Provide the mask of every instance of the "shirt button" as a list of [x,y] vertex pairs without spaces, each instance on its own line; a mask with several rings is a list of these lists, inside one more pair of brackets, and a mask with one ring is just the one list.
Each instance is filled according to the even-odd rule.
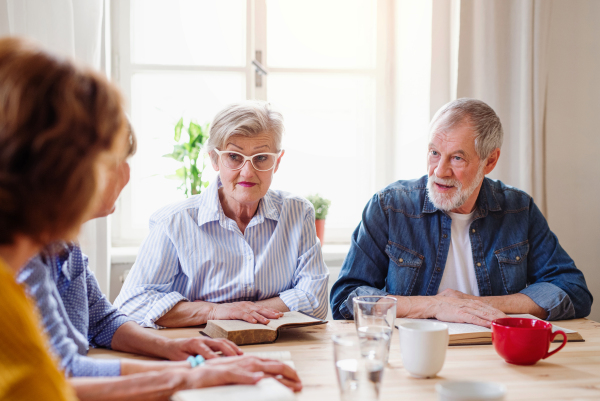
[[447,238],[447,234],[443,234],[442,238],[443,236],[443,238]]
[[439,267],[435,269],[437,270],[435,271],[440,272],[441,270],[441,268]]
[[520,259],[519,255],[518,257],[517,255],[516,260],[519,261]]
[[479,261],[477,264],[478,267],[481,267],[481,263]]
[[472,229],[472,232],[475,233],[476,231],[476,229]]
[[405,261],[401,258],[397,261],[399,261],[399,263],[403,263]]

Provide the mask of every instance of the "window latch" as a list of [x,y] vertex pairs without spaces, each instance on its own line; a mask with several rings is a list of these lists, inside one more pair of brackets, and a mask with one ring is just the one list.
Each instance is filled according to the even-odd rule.
[[255,68],[255,86],[258,87],[262,87],[262,76],[268,74],[268,72],[265,67],[261,64],[262,60],[262,51],[256,51],[255,54],[255,58],[256,59],[252,60],[252,63]]

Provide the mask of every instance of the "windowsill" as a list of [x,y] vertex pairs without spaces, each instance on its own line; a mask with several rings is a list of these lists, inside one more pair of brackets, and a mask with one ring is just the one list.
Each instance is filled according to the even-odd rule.
[[[349,250],[351,244],[348,243],[344,244],[327,244],[323,246],[322,250],[325,263],[328,265],[336,266],[341,265]],[[138,253],[139,247],[113,247],[111,250],[111,264],[130,264],[134,263]]]

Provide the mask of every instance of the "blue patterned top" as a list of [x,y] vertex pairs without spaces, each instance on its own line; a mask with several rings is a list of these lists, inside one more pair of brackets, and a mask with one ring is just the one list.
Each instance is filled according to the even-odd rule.
[[88,268],[88,260],[79,247],[72,244],[63,244],[61,251],[54,255],[41,254],[31,259],[18,275],[18,281],[26,284],[29,293],[36,303],[40,313],[45,330],[54,352],[60,359],[61,367],[68,376],[120,376],[120,361],[116,359],[110,360],[103,360],[86,357],[89,346],[110,348],[113,335],[118,328],[130,319],[111,305],[101,291],[94,275]]
[[198,300],[217,303],[240,301],[257,301],[279,296],[291,311],[300,311],[325,319],[328,310],[327,299],[328,270],[323,260],[320,243],[316,237],[314,208],[306,199],[283,192],[270,189],[260,201],[257,211],[242,234],[235,221],[225,216],[219,200],[218,191],[221,183],[219,178],[201,194],[161,209],[151,216],[149,235],[140,248],[138,257],[114,305],[143,326],[161,328],[155,322],[179,302]]

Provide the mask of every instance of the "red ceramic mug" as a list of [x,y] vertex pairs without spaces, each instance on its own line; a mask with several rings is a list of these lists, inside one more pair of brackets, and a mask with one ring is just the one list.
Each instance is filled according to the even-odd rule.
[[[519,365],[532,365],[536,363],[541,359],[545,359],[561,350],[567,344],[567,338],[565,333],[559,330],[553,333],[551,324],[542,320],[522,318],[503,318],[492,321],[492,341],[497,353],[508,363]],[[563,342],[558,348],[549,353],[550,344],[555,338],[559,334],[563,336]]]

